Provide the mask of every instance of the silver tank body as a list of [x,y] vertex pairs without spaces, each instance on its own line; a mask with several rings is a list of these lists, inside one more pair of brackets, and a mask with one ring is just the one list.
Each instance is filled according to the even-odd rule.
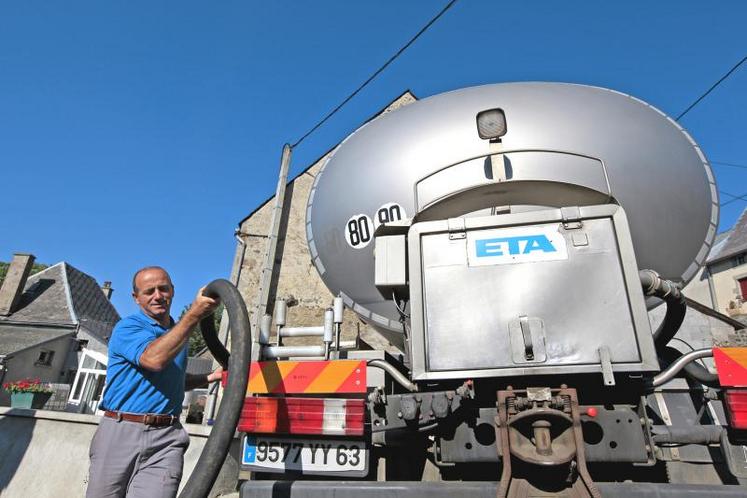
[[[627,213],[639,267],[654,269],[667,278],[688,282],[704,263],[718,226],[718,198],[712,171],[700,148],[678,124],[647,103],[625,94],[601,88],[570,84],[532,82],[487,85],[459,90],[427,98],[381,116],[355,131],[335,150],[318,175],[309,197],[307,212],[307,237],[312,259],[324,282],[366,321],[384,333],[390,340],[403,330],[393,302],[384,300],[374,285],[373,241],[370,233],[378,218],[416,217],[430,212],[428,219],[460,216],[491,206],[519,205],[546,206],[598,204],[607,201],[620,203]],[[475,115],[492,107],[504,110],[508,130],[498,146],[478,137]],[[486,188],[467,178],[474,174],[490,177],[486,159],[497,150],[506,154],[506,175],[499,189],[494,178]]]

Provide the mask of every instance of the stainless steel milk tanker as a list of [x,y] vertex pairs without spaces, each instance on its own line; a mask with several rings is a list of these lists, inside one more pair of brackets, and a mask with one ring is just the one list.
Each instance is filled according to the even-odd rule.
[[[385,301],[374,285],[373,231],[380,223],[407,218],[418,220],[451,218],[488,209],[497,213],[546,206],[579,206],[612,202],[620,204],[627,213],[639,268],[652,268],[668,279],[688,282],[704,263],[718,225],[718,199],[712,172],[700,148],[678,124],[653,107],[629,95],[601,88],[559,83],[510,83],[468,88],[431,97],[379,117],[353,133],[334,152],[317,177],[307,205],[307,237],[313,261],[328,289],[341,296],[364,320],[385,332],[402,332],[393,301]],[[496,120],[483,113],[483,124],[501,126],[505,118],[505,134],[498,139],[482,138],[478,132],[477,114],[495,109]]]

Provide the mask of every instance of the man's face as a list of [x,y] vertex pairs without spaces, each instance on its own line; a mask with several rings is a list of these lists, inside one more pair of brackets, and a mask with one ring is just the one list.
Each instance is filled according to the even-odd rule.
[[174,289],[169,276],[165,271],[158,269],[149,269],[143,271],[138,274],[135,280],[136,291],[133,293],[133,297],[145,314],[159,321],[168,320],[171,305],[174,293]]

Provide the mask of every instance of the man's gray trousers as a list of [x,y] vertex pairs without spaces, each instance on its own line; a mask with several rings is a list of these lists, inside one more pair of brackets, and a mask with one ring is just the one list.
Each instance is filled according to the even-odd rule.
[[189,435],[179,423],[170,426],[154,427],[140,423],[103,417],[91,443],[89,479],[86,498],[112,498],[117,497],[138,498],[172,498],[176,496],[182,474],[184,454],[189,444]]

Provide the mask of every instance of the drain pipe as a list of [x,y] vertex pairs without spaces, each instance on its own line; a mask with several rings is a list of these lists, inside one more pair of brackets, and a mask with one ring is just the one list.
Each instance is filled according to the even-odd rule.
[[11,358],[10,357],[6,355],[0,355],[0,384],[1,386],[3,382],[7,372],[7,365],[8,367],[7,360]]

